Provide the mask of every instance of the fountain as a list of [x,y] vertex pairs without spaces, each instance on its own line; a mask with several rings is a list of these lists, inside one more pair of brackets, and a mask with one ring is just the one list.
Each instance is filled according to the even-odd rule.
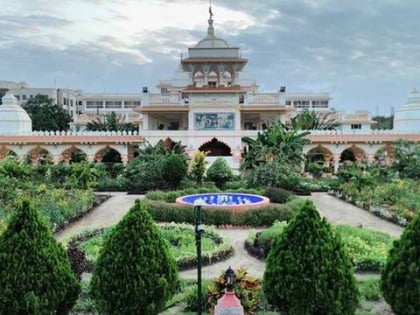
[[177,204],[189,205],[193,206],[195,202],[198,202],[206,207],[212,209],[223,208],[231,210],[240,212],[252,209],[256,209],[269,204],[270,200],[266,197],[258,195],[239,193],[205,193],[203,194],[197,194],[182,196],[176,199]]

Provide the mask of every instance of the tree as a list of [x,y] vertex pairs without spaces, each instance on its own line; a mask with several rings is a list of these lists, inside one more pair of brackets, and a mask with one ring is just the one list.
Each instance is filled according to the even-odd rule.
[[201,185],[202,183],[203,178],[206,171],[206,163],[207,163],[205,159],[207,154],[206,153],[201,151],[197,151],[194,156],[189,165],[188,174],[196,181],[197,185]]
[[263,284],[264,291],[269,302],[280,310],[282,314],[292,315],[343,314],[353,314],[358,304],[358,293],[351,262],[339,239],[325,219],[321,219],[319,214],[312,202],[306,201],[301,210],[285,229],[283,233],[275,236],[272,246],[267,258]]
[[420,307],[420,218],[420,214],[417,214],[409,225],[405,229],[400,239],[394,242],[393,247],[390,251],[388,257],[387,262],[382,272],[382,283],[381,283],[383,295],[388,304],[391,306],[396,315],[413,315],[418,314]]
[[150,154],[146,155],[141,155],[137,156],[134,160],[130,161],[127,166],[125,172],[128,183],[130,189],[143,192],[149,190],[157,189],[163,187],[164,183],[162,175],[162,167],[164,156],[159,154]]
[[292,129],[299,130],[335,130],[339,126],[339,122],[337,118],[337,113],[333,111],[323,112],[319,112],[314,110],[310,111],[306,109],[304,111],[295,116],[292,120]]
[[62,245],[55,240],[45,221],[41,218],[39,213],[29,201],[23,201],[19,206],[10,221],[7,229],[0,237],[0,314],[66,314],[70,311],[76,300],[80,291],[80,286],[70,266],[66,252]]
[[377,122],[376,124],[372,124],[371,127],[371,128],[375,130],[378,129],[393,129],[393,124],[394,116],[376,116],[372,118],[372,120]]
[[223,189],[227,181],[228,182],[232,177],[232,171],[230,167],[224,158],[218,157],[209,168],[207,171],[206,175],[208,179],[214,182],[215,182],[215,184],[219,189]]
[[86,124],[86,130],[91,131],[130,131],[135,132],[133,131],[138,131],[138,126],[132,123],[128,122],[123,122],[123,118],[115,113],[116,112],[112,112],[104,115],[103,119],[99,118],[91,121]]
[[174,258],[170,255],[168,246],[147,210],[145,204],[138,199],[135,204],[112,231],[106,239],[102,252],[97,262],[91,282],[91,293],[101,314],[110,314],[129,315],[133,314],[156,315],[162,310],[166,302],[175,291],[178,283],[176,264]]
[[70,114],[66,110],[59,106],[55,104],[53,104],[54,100],[45,95],[38,94],[34,97],[31,97],[23,106],[32,120],[32,126],[33,130],[40,131],[65,131],[69,129],[69,124],[72,120]]
[[178,187],[182,179],[184,179],[187,173],[187,169],[186,156],[179,154],[171,154],[164,157],[162,164],[162,178],[167,182],[168,182],[171,187],[174,188]]
[[310,132],[303,132],[293,129],[289,130],[282,122],[277,122],[270,125],[268,129],[258,133],[256,139],[248,137],[241,138],[243,142],[247,143],[249,148],[243,157],[243,162],[241,166],[241,170],[252,169],[259,165],[276,160],[286,164],[296,169],[300,168],[301,163],[304,159],[302,152],[304,145],[310,141],[304,137],[310,134]]
[[398,172],[401,177],[405,177],[410,178],[416,180],[420,180],[420,145],[416,143],[408,141],[401,140],[394,144],[395,151],[395,155],[394,162],[392,166],[393,169]]

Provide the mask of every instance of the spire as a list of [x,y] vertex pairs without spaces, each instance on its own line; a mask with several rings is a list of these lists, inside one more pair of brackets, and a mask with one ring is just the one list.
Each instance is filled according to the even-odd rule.
[[210,17],[208,21],[209,26],[208,29],[208,37],[214,37],[214,33],[213,20],[213,15],[214,15],[212,11],[211,0],[210,0],[209,13]]

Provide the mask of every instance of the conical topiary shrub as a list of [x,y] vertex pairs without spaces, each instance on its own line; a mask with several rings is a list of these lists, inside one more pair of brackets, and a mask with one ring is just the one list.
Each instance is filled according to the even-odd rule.
[[145,204],[138,200],[135,204],[119,223],[112,230],[105,241],[103,249],[98,259],[91,282],[91,293],[101,314],[107,314],[130,315],[134,314],[151,315],[158,314],[163,308],[165,303],[175,291],[178,282],[176,262],[169,252],[168,246],[147,211]]
[[396,315],[410,315],[419,314],[420,308],[420,214],[417,214],[411,223],[407,226],[399,240],[395,241],[392,249],[390,250],[387,262],[382,273],[382,289],[384,298],[392,308]]
[[278,235],[274,238],[272,246],[267,258],[263,284],[265,294],[269,302],[284,314],[291,315],[325,315],[334,314],[341,315],[354,314],[358,301],[358,293],[351,263],[339,240],[326,220],[321,218],[312,202],[307,201],[297,215],[285,229],[283,233]]
[[47,225],[38,212],[30,202],[24,200],[10,220],[7,230],[0,237],[0,314],[4,315],[19,314],[67,314],[74,304],[80,291],[80,287],[70,266],[65,250],[61,244],[57,243]]

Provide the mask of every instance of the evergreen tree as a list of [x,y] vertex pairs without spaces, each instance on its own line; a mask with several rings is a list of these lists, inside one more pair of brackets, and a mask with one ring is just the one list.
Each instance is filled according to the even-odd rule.
[[27,314],[39,315],[44,314],[67,314],[74,304],[80,291],[80,287],[70,266],[65,250],[61,244],[57,243],[47,225],[41,217],[39,213],[29,201],[23,201],[10,221],[7,229],[0,237],[0,315]]
[[293,315],[328,315],[332,314],[341,315],[354,314],[358,301],[358,293],[351,263],[339,240],[326,220],[321,218],[312,202],[307,201],[297,215],[283,232],[275,237],[267,259],[263,285],[264,291],[269,302],[280,310],[282,314]]
[[420,214],[417,214],[409,226],[407,226],[399,240],[395,241],[392,249],[390,250],[387,262],[382,273],[382,289],[384,298],[392,308],[396,315],[412,315],[419,314],[420,306]]
[[223,189],[227,181],[229,181],[232,177],[232,172],[230,167],[224,158],[218,157],[209,168],[207,171],[206,175],[208,179],[214,182],[219,189]]
[[105,242],[103,249],[97,262],[91,282],[91,293],[101,314],[107,314],[130,315],[134,314],[151,315],[158,314],[163,308],[167,300],[175,291],[177,284],[177,269],[174,258],[170,255],[168,247],[160,232],[147,211],[145,204],[138,200],[129,212],[110,233]]

